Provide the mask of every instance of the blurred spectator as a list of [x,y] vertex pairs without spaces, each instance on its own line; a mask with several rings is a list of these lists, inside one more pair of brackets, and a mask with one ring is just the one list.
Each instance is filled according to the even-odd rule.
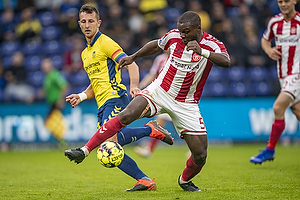
[[57,109],[62,110],[65,104],[65,98],[67,94],[68,90],[68,84],[66,80],[62,74],[56,69],[55,68],[50,58],[44,58],[41,63],[41,70],[45,75],[43,83],[43,89],[39,91],[38,96],[39,99],[46,97],[46,101],[50,106],[49,114],[55,109]]
[[266,57],[261,47],[260,40],[260,38],[258,38],[258,35],[254,33],[246,35],[246,39],[244,45],[246,50],[244,54],[245,55],[245,65],[246,67],[255,66],[264,66],[266,63]]
[[25,8],[21,13],[21,18],[19,22],[16,26],[16,36],[19,41],[23,43],[24,42],[30,41],[33,40],[40,40],[40,32],[42,31],[42,27],[40,21],[36,18],[34,18],[35,11],[34,8]]
[[139,9],[144,15],[144,19],[149,22],[150,20],[151,22],[154,18],[155,13],[153,12],[157,11],[162,10],[168,6],[168,4],[167,0],[150,0],[152,1],[146,0],[140,0]]
[[224,42],[227,48],[227,50],[230,56],[231,66],[245,66],[245,57],[247,57],[246,54],[244,45],[242,45],[238,42],[237,37],[237,36],[235,33],[231,32],[232,33],[228,33],[225,35],[225,39],[226,43]]
[[39,93],[39,97],[44,96],[46,97],[46,101],[49,106],[49,111],[47,116],[45,120],[45,125],[52,135],[60,141],[63,140],[67,125],[66,126],[62,111],[65,105],[65,98],[67,94],[68,90],[68,84],[66,80],[62,74],[57,70],[55,68],[50,58],[43,58],[41,65],[41,70],[44,72],[45,76],[43,83],[43,90]]
[[211,23],[209,14],[204,10],[202,8],[202,4],[197,0],[192,0],[189,2],[188,9],[188,10],[196,12],[200,17],[201,19],[201,29],[205,32],[210,32]]
[[8,9],[11,9],[15,10],[17,8],[18,0],[4,0],[0,1],[0,11],[10,8]]
[[167,27],[167,22],[164,15],[163,11],[156,11],[153,19],[150,23],[149,21],[148,32],[148,36],[151,38],[157,38],[163,36],[158,34],[159,29]]
[[81,59],[81,53],[82,51],[85,47],[85,41],[81,34],[75,34],[70,37],[72,44],[71,48],[64,52],[64,62],[63,71],[67,73],[71,73],[83,70],[83,65]]
[[12,59],[12,64],[9,68],[4,71],[4,77],[6,81],[6,85],[4,89],[4,99],[8,101],[13,100],[29,103],[31,103],[34,99],[34,91],[33,87],[28,84],[27,81],[27,72],[23,65],[24,61],[24,57],[22,51],[18,51],[13,54]]
[[[114,38],[118,35],[127,33],[130,34],[127,30],[128,30],[127,22],[128,24],[128,22],[123,15],[123,7],[117,4],[110,4],[108,7],[108,14],[107,18],[109,19],[107,23],[106,21],[106,27],[104,28],[108,29],[104,32],[108,32],[105,34],[110,34],[112,38]],[[102,28],[102,23],[101,26]],[[110,31],[107,31],[108,30]]]
[[9,8],[7,9],[6,9],[2,12],[0,27],[1,25],[1,30],[5,32],[8,31],[13,31],[15,30],[15,26],[16,22],[15,19],[15,15],[14,10],[13,10]]
[[244,42],[245,41],[245,37],[247,37],[247,34],[258,34],[258,29],[257,20],[254,15],[250,13],[250,11],[249,6],[245,3],[241,3],[238,8],[238,14],[234,17],[232,19],[234,32],[240,34],[238,34],[240,42]]
[[210,13],[211,13],[211,33],[216,36],[215,37],[219,38],[218,37],[223,30],[222,25],[223,20],[227,18],[225,11],[224,5],[221,3],[217,1],[215,1],[214,3],[213,1],[212,9]]
[[1,21],[0,22],[0,42],[6,41],[10,41],[14,40],[14,34],[16,22],[15,21],[15,15],[14,10],[10,9],[12,8],[7,8],[0,14],[2,14],[0,17]]
[[71,8],[73,9],[69,9],[65,12],[61,12],[59,19],[59,24],[62,30],[62,36],[60,37],[64,38],[69,36],[73,34],[74,33],[80,33],[80,30],[78,24],[78,10],[75,8]]
[[74,33],[81,33],[78,24],[78,11],[80,7],[80,1],[78,0],[63,0],[60,6],[59,11],[59,24],[62,30],[62,37],[67,37],[73,34]]
[[35,6],[34,1],[35,0],[17,0],[17,4],[16,11],[20,12],[21,11],[27,8],[33,8]]

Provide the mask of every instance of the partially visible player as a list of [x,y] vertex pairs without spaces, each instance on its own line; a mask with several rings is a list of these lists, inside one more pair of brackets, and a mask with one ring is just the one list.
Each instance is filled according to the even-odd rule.
[[[295,10],[296,0],[276,0],[281,11],[281,13],[272,17],[269,21],[267,28],[261,40],[261,45],[266,54],[272,59],[277,61],[277,69],[279,81],[281,86],[281,90],[273,106],[274,115],[274,119],[268,143],[265,149],[257,155],[250,158],[250,162],[257,164],[260,164],[268,160],[273,160],[275,157],[275,147],[278,142],[285,127],[285,120],[284,115],[287,108],[290,107],[295,116],[300,120],[300,45],[300,13]],[[275,38],[275,46],[271,47],[271,40]]]
[[[143,89],[144,88],[150,84],[157,76],[164,66],[169,54],[169,51],[164,51],[164,52],[160,54],[154,59],[152,67],[142,80],[140,81],[139,88]],[[134,149],[137,154],[143,157],[150,157],[152,154],[159,141],[160,140],[158,140],[154,138],[149,138],[148,144],[144,145],[140,145],[135,147]],[[159,125],[163,127],[165,127],[165,126],[167,122],[171,122],[172,124],[172,120],[170,117],[167,113],[165,113],[156,116],[156,120]]]

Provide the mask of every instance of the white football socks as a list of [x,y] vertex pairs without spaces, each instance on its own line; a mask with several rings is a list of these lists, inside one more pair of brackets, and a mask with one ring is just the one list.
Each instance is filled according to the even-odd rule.
[[182,178],[182,174],[179,179],[180,184],[184,184],[190,182],[188,181],[183,181]]
[[88,150],[85,146],[80,149],[84,152],[86,158],[89,154],[89,151]]

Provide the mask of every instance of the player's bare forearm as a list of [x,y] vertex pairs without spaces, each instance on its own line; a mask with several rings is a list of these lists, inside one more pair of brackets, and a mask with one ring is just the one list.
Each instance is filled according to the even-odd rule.
[[132,55],[135,60],[137,60],[139,58],[152,55],[162,50],[158,45],[158,40],[153,40],[147,43],[140,49],[135,53]]
[[132,97],[135,97],[138,92],[139,94],[140,90],[138,87],[139,81],[139,69],[135,62],[133,62],[133,63],[127,66],[128,72],[129,72],[130,82],[130,93]]
[[84,92],[86,93],[87,97],[87,99],[91,99],[95,97],[95,96],[91,83],[86,89]]
[[278,49],[277,47],[271,47],[271,42],[267,40],[264,38],[262,38],[261,41],[261,46],[265,53],[272,59],[276,61],[280,59],[281,57],[281,53]]
[[228,54],[224,53],[220,53],[210,52],[209,58],[208,58],[211,62],[217,66],[227,68],[230,66],[230,58]]

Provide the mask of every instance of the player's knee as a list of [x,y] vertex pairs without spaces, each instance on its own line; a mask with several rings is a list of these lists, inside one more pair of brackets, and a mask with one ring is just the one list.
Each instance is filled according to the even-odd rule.
[[207,152],[208,151],[204,150],[202,151],[201,151],[197,153],[193,154],[193,159],[196,164],[200,166],[203,166],[201,165],[205,164],[207,156]]
[[273,106],[273,110],[275,117],[282,117],[280,116],[284,115],[285,109],[283,109],[280,105],[274,104]]
[[127,109],[126,111],[126,109],[124,110],[118,114],[120,120],[123,125],[127,125],[134,121],[135,120],[132,113],[133,112],[129,112],[131,111]]

